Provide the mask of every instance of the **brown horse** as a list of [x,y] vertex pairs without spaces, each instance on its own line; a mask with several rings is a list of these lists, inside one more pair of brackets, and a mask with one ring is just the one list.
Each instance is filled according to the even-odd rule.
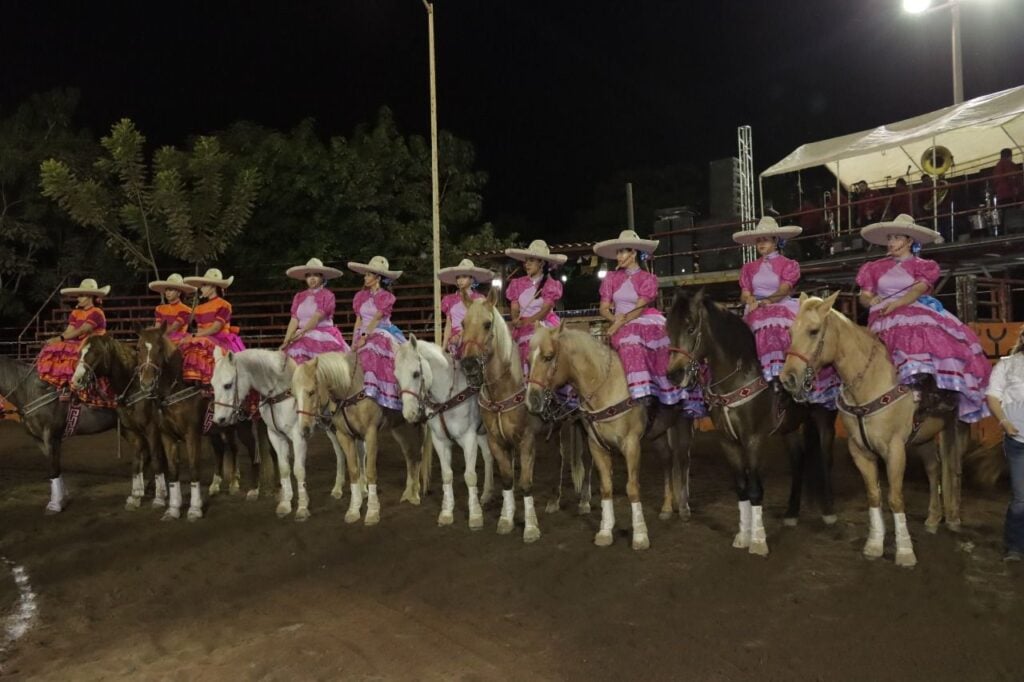
[[[514,527],[515,503],[513,455],[517,456],[520,466],[519,487],[524,503],[524,542],[534,542],[541,536],[532,493],[536,440],[537,435],[559,429],[559,441],[563,461],[571,460],[574,483],[579,493],[583,478],[582,456],[574,432],[582,428],[574,419],[557,418],[564,415],[549,415],[546,421],[526,410],[526,390],[518,350],[505,322],[496,307],[496,292],[493,288],[487,299],[475,301],[468,307],[461,336],[463,345],[461,365],[470,384],[480,387],[479,400],[482,418],[491,451],[498,464],[503,483],[502,506],[497,528],[498,534],[509,534]],[[580,512],[589,512],[589,491],[584,489],[580,504]],[[555,511],[559,505],[551,504],[547,511]]]
[[99,378],[106,378],[118,399],[117,413],[123,436],[135,448],[131,492],[126,501],[125,508],[130,511],[138,509],[145,493],[145,470],[151,459],[155,460],[154,492],[153,507],[165,507],[167,498],[166,465],[158,423],[157,408],[152,395],[142,389],[139,380],[134,349],[110,336],[90,336],[80,347],[79,361],[71,381],[72,388],[84,389]]
[[[246,423],[221,427],[213,424],[212,395],[198,386],[187,384],[182,379],[182,357],[177,347],[165,337],[162,326],[140,330],[136,351],[139,380],[143,390],[154,395],[158,406],[158,423],[167,460],[169,484],[169,502],[163,520],[179,519],[182,500],[179,479],[179,445],[185,443],[191,493],[188,519],[194,521],[203,517],[203,505],[200,487],[199,461],[204,434],[209,435],[217,458],[216,481],[222,476],[232,481],[237,470],[236,439],[243,444],[249,453],[251,464],[251,487],[247,494],[248,499],[258,499],[260,478],[255,436],[251,424]],[[231,463],[230,472],[224,466],[224,451],[229,453]],[[266,443],[265,426],[260,441]]]
[[[353,524],[360,519],[363,495],[358,462],[357,441],[362,441],[365,446],[366,515],[364,525],[378,524],[380,520],[380,506],[377,488],[377,455],[381,432],[390,432],[402,451],[407,467],[406,487],[400,500],[419,505],[421,500],[421,469],[429,470],[432,447],[423,438],[423,428],[409,424],[398,410],[384,408],[363,393],[364,377],[356,352],[328,352],[320,355],[298,366],[292,378],[292,390],[299,416],[296,425],[304,439],[310,436],[321,419],[329,417],[345,455],[350,476],[351,500],[344,520]],[[420,458],[412,457],[418,445],[420,449]]]
[[527,391],[527,405],[532,414],[542,413],[558,387],[569,383],[580,397],[583,420],[588,427],[589,447],[601,478],[602,520],[594,541],[599,547],[612,545],[615,522],[612,500],[611,454],[613,450],[622,454],[627,464],[627,491],[632,511],[632,549],[649,548],[649,539],[643,514],[638,480],[642,441],[656,450],[664,463],[665,489],[662,518],[668,518],[676,508],[684,518],[688,515],[688,489],[689,451],[693,422],[677,408],[631,398],[624,369],[616,353],[606,344],[600,343],[589,333],[561,328],[554,330],[538,326],[531,341],[531,360]]
[[[968,426],[957,419],[955,393],[943,391],[940,396],[922,402],[930,407],[921,415],[910,389],[899,384],[896,371],[883,344],[866,329],[857,325],[833,308],[839,291],[824,300],[801,295],[799,312],[791,330],[792,343],[781,377],[784,387],[799,398],[823,365],[834,364],[843,382],[840,404],[841,419],[849,435],[849,450],[864,480],[868,498],[870,531],[862,553],[871,559],[883,555],[885,534],[877,460],[885,462],[890,488],[889,503],[894,516],[897,566],[914,566],[916,559],[906,521],[902,489],[907,447],[929,443],[939,435],[938,460],[933,456],[924,456],[931,492],[926,529],[934,533],[942,519],[944,505],[947,526],[952,530],[960,529],[961,462],[969,437]],[[941,465],[941,504],[939,491],[940,461]]]
[[[777,433],[785,439],[791,462],[792,485],[785,518],[787,525],[795,525],[799,515],[805,457],[810,457],[821,488],[823,521],[830,525],[835,523],[830,475],[835,428],[835,412],[819,405],[797,405],[783,393],[775,392],[764,379],[753,333],[742,319],[721,307],[699,290],[695,292],[680,289],[666,319],[671,346],[669,377],[678,384],[688,386],[701,383],[714,425],[724,436],[722,445],[734,477],[740,518],[739,531],[734,537],[733,546],[764,557],[769,551],[763,520],[763,488],[761,478],[761,453]],[[708,376],[703,375],[706,363]]]

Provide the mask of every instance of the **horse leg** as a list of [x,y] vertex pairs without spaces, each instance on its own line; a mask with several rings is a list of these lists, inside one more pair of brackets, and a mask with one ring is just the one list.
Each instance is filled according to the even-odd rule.
[[[443,490],[441,509],[437,519],[437,526],[448,526],[454,522],[454,504],[453,473],[451,464],[452,456],[452,444],[445,435],[435,439],[431,429],[431,438],[440,463],[442,475],[442,492]],[[466,478],[470,475],[469,462],[470,455],[463,445],[466,459]],[[472,478],[475,485],[475,471]],[[467,486],[471,485],[467,479]],[[475,461],[475,453],[473,457]]]
[[137,434],[124,431],[124,438],[135,448],[132,467],[131,491],[125,502],[125,510],[132,511],[140,509],[145,490],[145,473],[146,463],[151,458],[146,441]]
[[834,525],[837,521],[834,505],[834,495],[831,475],[832,471],[836,413],[823,407],[816,406],[811,408],[811,416],[816,438],[810,440],[810,445],[817,444],[817,451],[814,455],[814,462],[820,481],[819,488],[821,496],[822,520],[828,526]]
[[903,441],[895,439],[889,445],[886,460],[887,476],[890,487],[890,507],[893,513],[896,548],[895,562],[898,566],[911,567],[917,563],[913,548],[911,537],[907,526],[902,488],[906,462],[906,453]]
[[203,504],[200,479],[200,459],[202,440],[200,427],[197,425],[192,427],[186,435],[186,443],[190,481],[190,504],[187,515],[188,521],[195,521],[203,518]]
[[377,464],[379,431],[378,426],[374,424],[367,428],[364,440],[366,455],[367,505],[367,509],[364,519],[364,525],[374,525],[380,522],[380,505],[377,486]]
[[[406,464],[406,482],[400,502],[408,502],[417,506],[421,503],[422,470],[424,449],[422,442],[418,442],[422,433],[422,429],[403,422],[391,429],[392,436],[399,446]],[[413,456],[418,444],[419,459]],[[433,443],[429,451],[432,459],[433,449]]]
[[639,474],[641,455],[640,434],[627,436],[622,447],[627,467],[627,481],[626,490],[631,504],[632,526],[632,549],[637,550],[649,549],[650,545],[648,531],[643,514],[639,482]]
[[673,484],[676,496],[675,507],[683,521],[688,521],[691,514],[689,503],[689,477],[691,449],[693,440],[694,424],[693,419],[686,419],[669,431],[669,443],[675,453],[673,468]]
[[675,451],[668,442],[667,432],[651,443],[651,448],[656,451],[657,456],[662,465],[663,473],[663,503],[659,513],[659,519],[664,520],[670,519],[676,507],[676,482],[674,472],[680,468]]
[[524,524],[523,541],[528,544],[537,541],[541,536],[532,493],[534,465],[536,452],[535,447],[535,435],[532,430],[526,429],[525,433],[521,433],[518,449],[521,466],[519,478],[519,486],[522,493],[524,504]]
[[216,429],[212,429],[209,434],[209,438],[215,457],[215,466],[213,475],[208,489],[208,493],[211,497],[220,493],[223,480],[223,476],[225,464],[225,449],[229,447],[227,443],[228,439],[224,433]]
[[591,486],[591,476],[593,468],[593,461],[591,457],[588,465],[584,458],[584,453],[588,452],[587,447],[588,439],[585,428],[578,419],[571,427],[573,450],[572,467],[571,472],[574,489],[578,496],[577,513],[581,515],[590,515],[592,493]]
[[[289,461],[293,447],[292,440],[285,434],[273,429],[267,429],[267,437],[274,454],[274,460],[277,470],[277,475],[281,483],[281,492],[276,511],[281,518],[288,515],[291,511],[292,491],[290,466]],[[298,463],[299,457],[296,449],[295,459]],[[258,499],[255,497],[247,497],[247,499]],[[302,503],[300,491],[300,508]],[[271,489],[273,489],[273,484],[269,483]],[[305,445],[305,439],[300,439]],[[306,454],[303,450],[303,459]],[[259,488],[255,493],[259,494]]]
[[[784,435],[784,439],[789,456],[791,468],[791,487],[787,507],[784,518],[784,525],[792,527],[797,526],[799,517],[803,484],[803,475],[805,458],[808,454],[804,446],[804,438],[800,430],[794,430]],[[804,428],[808,428],[805,424]]]
[[[469,526],[470,530],[480,530],[483,526],[483,514],[481,504],[478,497],[477,476],[476,469],[478,442],[484,440],[479,438],[474,425],[470,424],[460,439],[460,445],[463,451],[465,463],[464,480],[467,487],[468,501]],[[481,449],[488,446],[480,444]],[[489,447],[487,448],[488,457],[490,455]],[[442,459],[442,471],[445,464]]]
[[947,529],[958,533],[961,529],[960,503],[961,497],[962,459],[969,434],[967,425],[954,417],[950,417],[945,424],[939,447],[942,454],[942,493]]
[[924,523],[926,531],[933,534],[937,532],[942,519],[942,504],[940,496],[940,455],[937,449],[937,445],[933,439],[933,442],[911,447],[912,451],[920,456],[925,468],[929,484],[929,507],[928,516]]
[[167,461],[164,443],[154,414],[152,418],[147,425],[147,439],[150,444],[151,452],[153,457],[155,473],[154,478],[154,496],[152,504],[154,508],[165,507],[167,498]]
[[165,454],[167,458],[168,494],[168,506],[161,518],[165,521],[180,519],[180,509],[182,505],[182,498],[179,479],[179,466],[180,444],[170,435],[164,433],[162,437]]
[[765,448],[767,439],[758,436],[750,439],[747,464],[748,474],[747,478],[749,499],[751,506],[751,531],[749,553],[760,556],[767,556],[769,552],[763,518],[763,485],[761,477],[759,455]]
[[61,448],[62,442],[60,432],[48,429],[43,429],[41,444],[44,454],[48,458],[50,467],[51,497],[45,508],[45,513],[49,515],[60,513],[66,506],[68,499],[68,493],[62,476],[61,459]]
[[477,432],[476,439],[484,464],[484,481],[480,499],[481,506],[485,506],[493,499],[494,489],[494,457],[491,451],[490,444],[487,437]]
[[335,454],[336,462],[336,476],[334,486],[331,492],[331,496],[335,499],[339,500],[343,498],[344,487],[346,478],[345,474],[346,468],[345,455],[336,435],[332,430],[328,429],[326,433]]
[[876,456],[861,446],[854,436],[848,440],[849,451],[854,462],[861,474],[865,485],[869,509],[869,530],[867,540],[863,549],[864,556],[870,559],[878,558],[883,555],[885,535],[885,529],[881,506],[881,494]]
[[572,437],[568,432],[567,426],[563,425],[559,430],[559,458],[558,477],[553,498],[549,500],[545,507],[545,512],[549,514],[554,513],[559,511],[561,507],[561,496],[563,484],[563,476],[567,463],[567,459],[573,457],[573,453],[571,441]]
[[601,520],[599,529],[594,538],[594,545],[605,547],[612,545],[614,540],[613,534],[615,525],[615,521],[612,492],[612,464],[610,452],[594,438],[590,436],[589,445],[594,465],[598,469],[600,477],[601,498]]
[[350,502],[344,518],[346,523],[356,523],[360,518],[363,496],[363,484],[361,479],[359,457],[357,442],[343,427],[335,430],[336,437],[345,453],[350,483]]
[[[264,427],[252,422],[241,422],[235,430],[238,439],[249,454],[250,468],[250,485],[246,495],[247,499],[258,499],[260,479],[260,452],[258,448],[258,430]],[[240,472],[237,455],[234,460],[235,466],[229,489],[231,494],[238,494],[240,490]]]
[[751,537],[751,525],[752,509],[748,491],[747,476],[742,450],[737,442],[730,440],[725,440],[722,444],[726,460],[732,470],[734,485],[738,500],[739,520],[738,531],[734,537],[732,547],[742,549],[749,549]]
[[[516,505],[514,493],[514,474],[511,457],[503,442],[491,435],[491,431],[489,428],[487,437],[490,445],[491,451],[498,465],[499,473],[502,479],[502,505],[496,530],[497,534],[507,534],[511,532],[514,526],[514,518]],[[501,419],[500,413],[496,418]]]

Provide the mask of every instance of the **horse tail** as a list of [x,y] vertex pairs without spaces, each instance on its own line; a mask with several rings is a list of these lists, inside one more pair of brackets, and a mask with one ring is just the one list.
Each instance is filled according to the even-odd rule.
[[429,490],[432,476],[432,467],[434,448],[429,427],[425,422],[421,428],[422,441],[421,450],[420,483],[421,481],[421,495],[425,496]]

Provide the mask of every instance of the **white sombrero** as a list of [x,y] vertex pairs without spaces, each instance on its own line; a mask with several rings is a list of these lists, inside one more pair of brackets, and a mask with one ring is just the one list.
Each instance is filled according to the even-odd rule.
[[234,277],[224,278],[222,272],[216,268],[209,268],[203,276],[190,276],[183,279],[184,283],[199,287],[205,285],[210,285],[225,288],[229,287],[233,281]]
[[743,245],[754,245],[759,238],[766,237],[773,237],[781,239],[789,239],[802,233],[802,228],[798,226],[779,226],[774,218],[765,215],[757,224],[753,230],[744,230],[733,233],[732,238],[734,242]]
[[621,249],[633,249],[639,252],[651,254],[656,250],[660,242],[658,240],[642,239],[634,230],[623,230],[617,239],[600,241],[593,246],[593,251],[599,256],[609,259],[615,259],[617,251]]
[[530,258],[535,258],[556,265],[561,265],[569,258],[565,255],[559,254],[552,254],[549,247],[544,240],[533,240],[526,249],[509,248],[505,250],[505,254],[511,258],[520,261],[524,261]]
[[327,266],[324,266],[322,261],[317,258],[310,258],[305,265],[289,267],[286,271],[286,275],[291,278],[295,279],[302,280],[309,274],[319,274],[326,280],[339,277],[343,274],[341,270]]
[[446,284],[456,284],[456,277],[465,276],[469,276],[479,283],[491,281],[494,277],[494,273],[490,270],[476,266],[471,259],[463,259],[457,266],[444,268],[438,271],[437,277],[442,282]]
[[861,229],[861,236],[868,242],[879,245],[886,245],[889,235],[900,235],[907,236],[921,244],[942,243],[944,240],[940,233],[927,227],[916,224],[912,216],[905,214],[900,214],[894,220],[890,221],[871,224]]
[[181,275],[177,273],[173,273],[165,280],[157,280],[149,283],[148,288],[154,291],[161,293],[167,290],[176,290],[188,294],[196,292],[196,287],[185,283]]
[[375,256],[366,264],[355,262],[348,262],[347,267],[351,270],[360,274],[371,273],[394,280],[401,276],[403,271],[394,271],[389,269],[389,262],[384,256]]
[[103,287],[99,287],[95,279],[87,278],[82,280],[81,284],[77,287],[63,288],[59,290],[61,294],[67,296],[106,296],[112,288],[108,285]]

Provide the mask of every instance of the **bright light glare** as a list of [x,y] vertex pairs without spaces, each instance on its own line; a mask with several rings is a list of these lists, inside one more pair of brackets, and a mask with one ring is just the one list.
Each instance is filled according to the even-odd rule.
[[920,13],[925,11],[932,5],[932,0],[903,0],[903,10],[909,13]]
[[568,275],[563,274],[560,278],[563,283],[567,282],[568,277],[566,276]]
[[500,289],[502,286],[502,279],[498,278],[494,278],[491,283],[491,286],[496,289]]
[[608,272],[607,268],[602,267],[597,273],[597,277],[602,280],[607,276]]

